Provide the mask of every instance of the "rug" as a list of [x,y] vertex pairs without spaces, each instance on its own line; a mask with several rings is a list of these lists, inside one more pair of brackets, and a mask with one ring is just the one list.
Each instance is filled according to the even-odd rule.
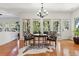
[[[23,47],[23,48],[19,49],[19,53],[18,56],[23,56],[28,54],[39,54],[39,53],[54,52],[55,47],[54,46],[48,46],[48,48],[44,47],[43,48],[30,48],[30,49],[28,49],[27,51],[25,51],[27,48],[29,48],[29,46],[25,46],[25,47]],[[50,48],[48,49],[48,48]],[[25,52],[24,51],[25,51]]]

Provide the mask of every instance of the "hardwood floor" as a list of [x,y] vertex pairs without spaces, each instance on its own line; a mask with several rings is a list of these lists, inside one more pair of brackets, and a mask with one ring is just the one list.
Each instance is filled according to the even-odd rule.
[[[48,52],[44,53],[32,54],[28,54],[24,56],[79,56],[79,45],[73,44],[75,43],[71,40],[59,40],[58,42],[57,40],[57,45],[56,50],[53,51],[55,52]],[[24,44],[23,40],[20,40],[20,48],[24,47],[24,45],[23,42]],[[19,50],[19,52],[20,52],[20,51]]]
[[63,40],[61,41],[60,42],[61,46],[61,50],[63,57],[64,55],[69,56],[79,56],[79,45],[73,43],[75,42],[67,40]]
[[12,41],[0,46],[0,56],[16,56],[18,53],[18,49],[17,40],[14,40]]
[[[79,56],[79,45],[73,44],[75,43],[71,40],[59,40],[58,42],[57,40],[57,45],[56,50],[53,50],[53,52],[40,53],[34,54],[28,54],[23,56]],[[15,40],[2,46],[0,46],[0,56],[10,56],[17,55],[20,51],[18,53],[17,41]],[[23,40],[19,40],[19,49],[23,47],[24,47],[24,41]]]

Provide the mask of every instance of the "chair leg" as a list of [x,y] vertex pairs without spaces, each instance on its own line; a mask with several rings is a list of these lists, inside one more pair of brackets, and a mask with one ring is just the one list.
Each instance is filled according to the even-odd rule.
[[51,41],[49,41],[49,45],[51,45]]
[[56,47],[56,40],[55,42],[55,49]]
[[26,44],[27,47],[27,40],[25,44]]
[[33,39],[33,43],[32,41],[33,47],[35,44],[35,39]]
[[29,39],[29,46],[31,42],[30,41]]
[[46,44],[48,44],[48,41],[46,39]]
[[26,41],[24,39],[24,47],[26,45]]
[[48,46],[49,44],[49,39],[48,41]]

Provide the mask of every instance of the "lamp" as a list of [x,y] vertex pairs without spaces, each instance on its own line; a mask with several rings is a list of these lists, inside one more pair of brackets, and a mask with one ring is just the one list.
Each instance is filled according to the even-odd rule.
[[42,7],[41,5],[41,11],[40,9],[37,13],[37,17],[38,15],[40,18],[44,18],[47,14],[48,16],[48,12],[44,9],[43,4],[44,3],[41,3]]

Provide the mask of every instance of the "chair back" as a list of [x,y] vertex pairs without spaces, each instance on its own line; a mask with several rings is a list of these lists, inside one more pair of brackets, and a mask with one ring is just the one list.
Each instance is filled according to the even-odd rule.
[[54,40],[58,39],[57,38],[57,32],[55,31],[50,31],[48,34],[48,38]]
[[24,39],[26,40],[30,40],[32,37],[31,33],[27,32],[25,32],[24,35]]

